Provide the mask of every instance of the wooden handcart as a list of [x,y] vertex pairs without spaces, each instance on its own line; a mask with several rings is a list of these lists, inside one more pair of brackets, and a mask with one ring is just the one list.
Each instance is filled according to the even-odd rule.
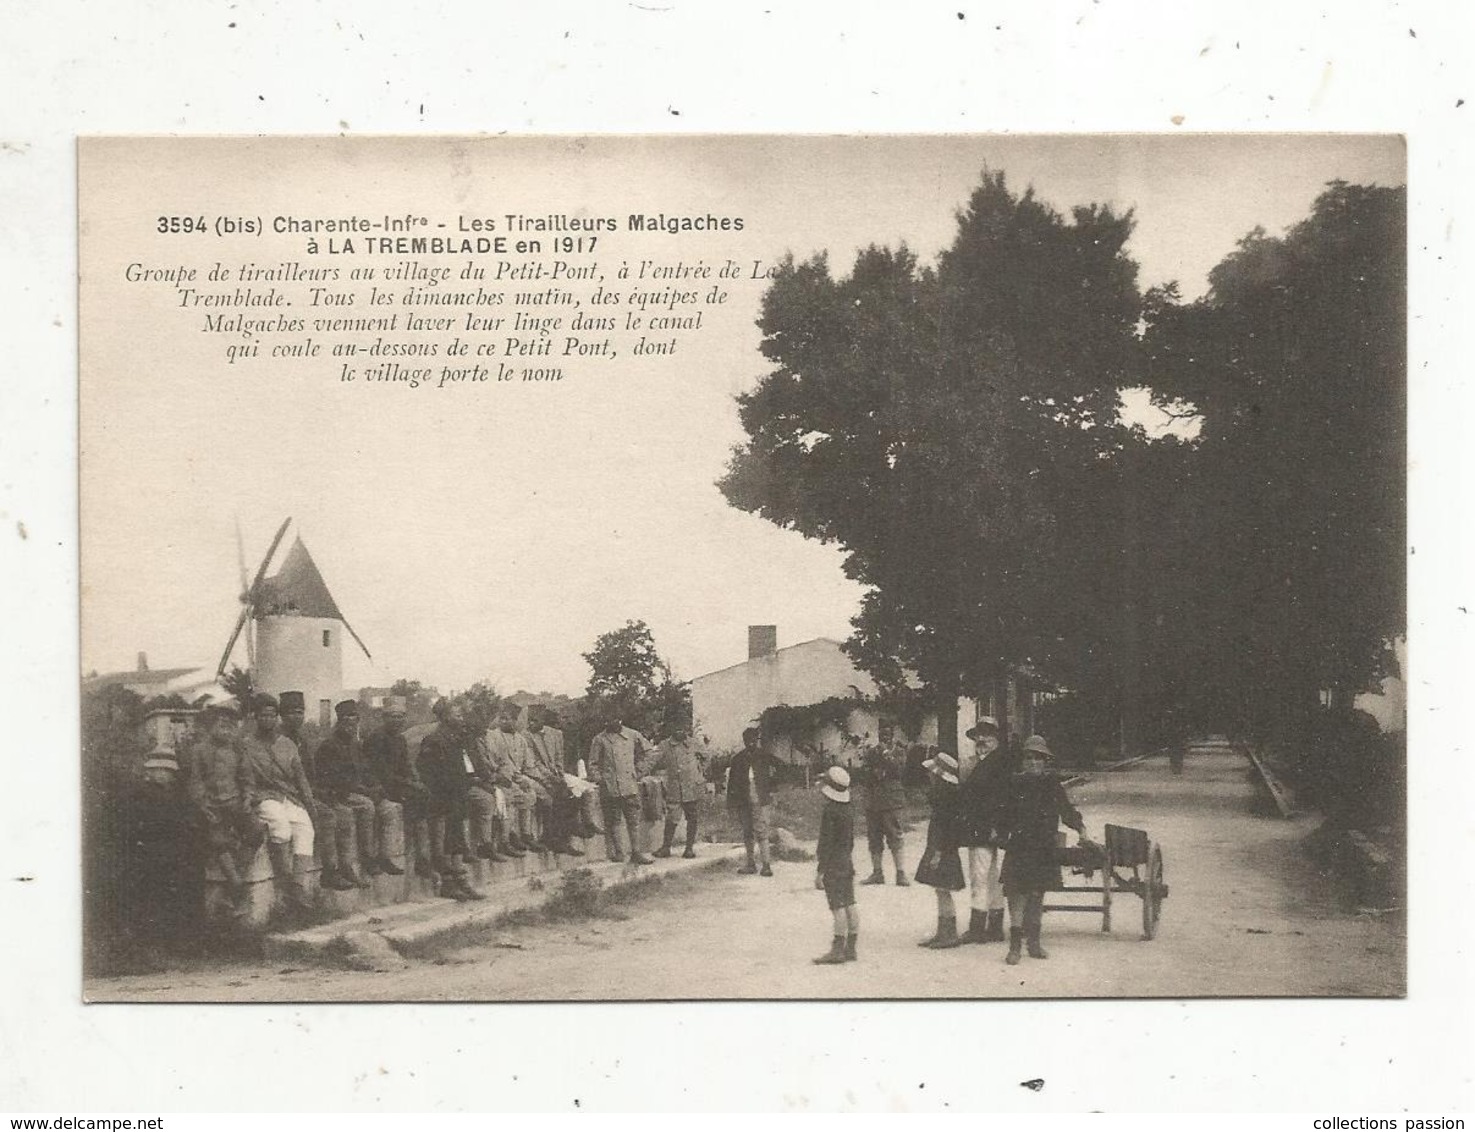
[[[1056,862],[1085,878],[1085,884],[1065,884],[1056,892],[1066,894],[1100,894],[1100,904],[1071,903],[1045,903],[1045,912],[1101,912],[1103,932],[1111,932],[1113,896],[1128,892],[1141,898],[1143,939],[1152,940],[1156,934],[1163,902],[1170,892],[1164,880],[1162,848],[1150,839],[1146,831],[1110,824],[1105,827],[1105,846],[1088,843],[1056,850]],[[1100,884],[1093,883],[1099,873]]]

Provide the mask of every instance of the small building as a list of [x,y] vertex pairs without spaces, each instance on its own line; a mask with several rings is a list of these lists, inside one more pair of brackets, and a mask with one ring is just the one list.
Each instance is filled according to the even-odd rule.
[[[849,766],[858,758],[860,748],[878,738],[881,722],[894,722],[908,739],[923,744],[939,744],[938,713],[926,712],[908,722],[889,715],[878,703],[880,690],[873,679],[854,664],[836,639],[821,637],[779,649],[776,626],[750,626],[747,660],[690,680],[694,730],[718,753],[741,748],[743,729],[756,725],[765,711],[778,705],[801,710],[788,713],[793,724],[765,737],[776,755],[787,762],[804,761],[804,748]],[[984,714],[1008,720],[1011,735],[1033,724],[1033,694],[1014,679],[983,698],[959,698],[956,743],[965,751],[972,745],[964,733]]]

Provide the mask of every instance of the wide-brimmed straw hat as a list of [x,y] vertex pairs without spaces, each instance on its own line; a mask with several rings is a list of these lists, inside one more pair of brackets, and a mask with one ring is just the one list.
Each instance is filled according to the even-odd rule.
[[827,769],[821,781],[820,791],[823,796],[835,802],[846,803],[850,802],[850,776],[843,767],[833,766]]
[[935,755],[923,761],[922,766],[927,770],[945,782],[955,785],[959,784],[957,760],[947,752],[939,750]]
[[1022,750],[1026,753],[1039,753],[1050,759],[1054,757],[1043,736],[1037,734],[1027,737]]

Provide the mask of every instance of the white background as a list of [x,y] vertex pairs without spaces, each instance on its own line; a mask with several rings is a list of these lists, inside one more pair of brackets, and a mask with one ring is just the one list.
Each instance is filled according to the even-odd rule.
[[[1465,484],[1471,482],[1463,331],[1468,312],[1469,139],[1475,103],[1469,7],[1457,4],[1125,3],[1118,0],[919,6],[891,19],[854,5],[653,2],[645,4],[2,4],[0,16],[0,576],[0,707],[6,727],[0,834],[0,1110],[567,1109],[692,1108],[938,1110],[1468,1111],[1473,1103],[1468,926],[1471,780],[1463,714],[1470,600]],[[1183,130],[1405,131],[1412,203],[1410,312],[1411,959],[1408,1001],[382,1007],[84,1007],[80,1004],[76,704],[75,292],[74,137],[81,133],[1178,131]]]

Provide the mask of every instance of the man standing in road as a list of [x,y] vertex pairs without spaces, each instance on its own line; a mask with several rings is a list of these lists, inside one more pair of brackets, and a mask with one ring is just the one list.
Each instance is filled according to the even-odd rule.
[[960,758],[960,784],[957,808],[958,841],[967,851],[970,892],[970,920],[968,930],[959,938],[966,943],[1003,942],[1005,898],[999,881],[1003,838],[1001,810],[1007,796],[1009,777],[1015,768],[1011,754],[1000,745],[997,720],[984,715],[964,734],[975,744],[972,758]]
[[906,887],[910,882],[903,865],[904,838],[902,816],[906,803],[903,780],[906,767],[906,748],[895,736],[894,726],[883,722],[880,726],[880,743],[866,749],[862,756],[866,779],[866,816],[868,844],[873,867],[872,874],[859,883],[866,885],[884,885],[883,861],[884,850],[889,847],[895,867],[895,884]]
[[624,860],[619,844],[618,824],[622,818],[628,830],[631,863],[639,865],[652,863],[652,859],[644,854],[639,784],[647,754],[644,741],[638,732],[624,726],[619,715],[612,710],[605,727],[592,739],[587,763],[590,775],[600,786],[610,861]]
[[678,822],[684,817],[686,829],[684,858],[694,858],[700,806],[706,791],[705,770],[701,753],[690,740],[684,723],[677,723],[671,727],[668,737],[658,745],[654,759],[646,770],[649,775],[664,774],[666,790],[666,810],[662,846],[653,855],[659,858],[669,858]]
[[733,757],[727,772],[726,803],[740,824],[744,838],[746,862],[737,872],[751,876],[759,871],[755,864],[755,844],[761,866],[761,876],[773,877],[768,839],[772,805],[772,777],[775,759],[760,743],[761,731],[758,727],[747,727],[743,733],[744,748]]

